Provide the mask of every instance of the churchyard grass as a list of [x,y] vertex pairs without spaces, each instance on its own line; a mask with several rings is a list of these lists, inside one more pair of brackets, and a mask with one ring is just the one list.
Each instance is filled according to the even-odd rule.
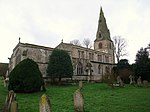
[[[112,90],[107,84],[98,83],[96,84],[84,83],[83,86],[82,92],[84,96],[85,110],[85,112],[136,112],[150,112],[150,87],[146,88],[139,87],[135,87],[130,85],[125,85],[125,87],[124,88],[120,88],[118,87]],[[74,85],[52,86],[48,86],[46,91],[45,93],[50,99],[52,106],[52,108],[53,112],[74,112],[73,101],[73,94],[78,87],[78,83]],[[17,94],[17,100],[19,108],[19,112],[38,112],[39,110],[39,102],[41,95],[45,92],[37,92],[39,93],[25,94]],[[3,87],[2,80],[0,83],[0,112],[2,109],[2,107],[5,101],[5,98],[7,93],[7,89]]]

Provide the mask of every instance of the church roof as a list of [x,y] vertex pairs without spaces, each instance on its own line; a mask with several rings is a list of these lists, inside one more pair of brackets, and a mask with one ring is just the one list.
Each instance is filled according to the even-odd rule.
[[15,51],[18,46],[28,47],[33,48],[35,48],[47,50],[53,50],[54,48],[42,46],[40,45],[31,44],[27,43],[18,43],[14,49],[12,50]]
[[[87,50],[91,52],[96,52],[105,54],[104,52],[98,51],[95,50],[91,48],[87,48],[82,46],[76,45],[69,43],[63,43],[63,42],[59,44],[56,48],[59,48],[59,46],[63,45],[67,46],[64,48],[68,47],[67,48],[68,51],[72,51],[72,48],[74,48],[86,51]],[[109,53],[105,53],[107,54]]]
[[99,16],[98,27],[96,36],[96,40],[94,41],[101,40],[110,40],[111,41],[109,29],[108,29],[105,17],[101,6],[100,11],[100,15]]

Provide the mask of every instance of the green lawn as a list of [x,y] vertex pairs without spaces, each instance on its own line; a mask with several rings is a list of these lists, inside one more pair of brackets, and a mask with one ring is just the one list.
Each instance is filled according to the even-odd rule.
[[[148,88],[132,87],[134,86],[127,85],[123,88],[116,88],[112,91],[110,87],[105,84],[98,83],[96,84],[92,84],[84,83],[84,87],[82,91],[84,96],[85,108],[85,112],[150,112],[150,87]],[[53,112],[74,112],[73,105],[73,95],[74,91],[78,88],[78,85],[69,85],[67,86],[48,86],[47,89],[46,93],[49,97],[51,101],[52,105],[52,108]],[[17,94],[17,100],[19,107],[19,112],[38,112],[39,108],[39,104],[40,96],[44,93],[40,92],[39,93],[27,94]],[[0,111],[2,111],[2,107],[5,101],[5,99],[7,92],[6,88],[4,88],[1,80],[0,85]]]

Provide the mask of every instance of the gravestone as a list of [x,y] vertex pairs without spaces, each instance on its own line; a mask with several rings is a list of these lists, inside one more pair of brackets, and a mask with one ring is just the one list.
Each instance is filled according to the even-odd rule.
[[144,87],[148,87],[148,81],[147,80],[143,80],[143,85]]
[[124,86],[124,84],[121,78],[119,77],[121,76],[117,76],[117,82],[121,88],[122,87]]
[[12,101],[10,108],[10,112],[18,112],[18,105],[16,101],[14,101],[16,100]]
[[113,89],[114,89],[114,83],[113,85],[114,81],[113,77],[114,79],[113,75],[109,74],[108,77],[107,82],[109,86]]
[[51,104],[49,99],[44,93],[41,97],[39,105],[40,111],[41,112],[52,112]]
[[74,106],[75,112],[84,112],[84,103],[83,99],[84,101],[83,96],[80,90],[78,90],[80,89],[76,90],[73,97],[74,97]]
[[129,77],[130,81],[131,82],[129,83],[134,85],[135,83],[135,79],[134,75],[130,75]]
[[133,74],[133,85],[135,85],[136,84],[135,77]]
[[[14,106],[16,107],[12,106],[16,104],[12,102],[17,102],[15,101],[16,99],[16,95],[12,89],[10,92],[9,90],[8,96],[7,94],[4,107],[4,111],[2,112],[12,112],[10,111],[12,107],[13,108],[14,108],[12,111],[13,112],[17,112],[17,107],[19,106]],[[16,110],[15,111],[15,109],[16,109]]]
[[130,84],[133,84],[133,79],[132,75],[129,76],[130,82]]
[[5,85],[4,83],[5,87],[8,87],[9,80],[8,76],[4,81]]
[[119,82],[120,86],[120,87],[124,87],[124,84],[121,78],[120,79],[120,84]]
[[79,81],[79,89],[81,90],[83,87],[83,82],[81,81]]
[[121,83],[120,82],[120,76],[117,76],[116,81],[117,79],[117,84]]
[[4,78],[3,80],[3,84],[5,88],[6,87],[6,83]]
[[142,82],[141,77],[140,75],[139,78],[137,80],[137,86],[142,86]]

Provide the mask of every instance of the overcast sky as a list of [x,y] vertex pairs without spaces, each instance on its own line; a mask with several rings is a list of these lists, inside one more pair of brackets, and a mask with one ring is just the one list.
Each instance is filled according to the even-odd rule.
[[146,47],[150,42],[150,0],[0,0],[0,39],[1,37],[0,44],[0,62],[8,62],[8,57],[10,57],[14,48],[18,42],[18,38],[21,37],[21,42],[26,43],[41,45],[45,46],[52,47],[52,48],[56,46],[60,43],[63,38],[64,43],[68,43],[72,40],[77,39],[82,42],[84,38],[90,38],[92,42],[96,39],[96,35],[100,10],[100,6],[102,6],[107,23],[109,29],[111,34],[111,38],[115,36],[119,35],[127,40],[127,48],[128,56],[123,58],[129,59],[130,64],[134,62],[137,51],[142,47]]

